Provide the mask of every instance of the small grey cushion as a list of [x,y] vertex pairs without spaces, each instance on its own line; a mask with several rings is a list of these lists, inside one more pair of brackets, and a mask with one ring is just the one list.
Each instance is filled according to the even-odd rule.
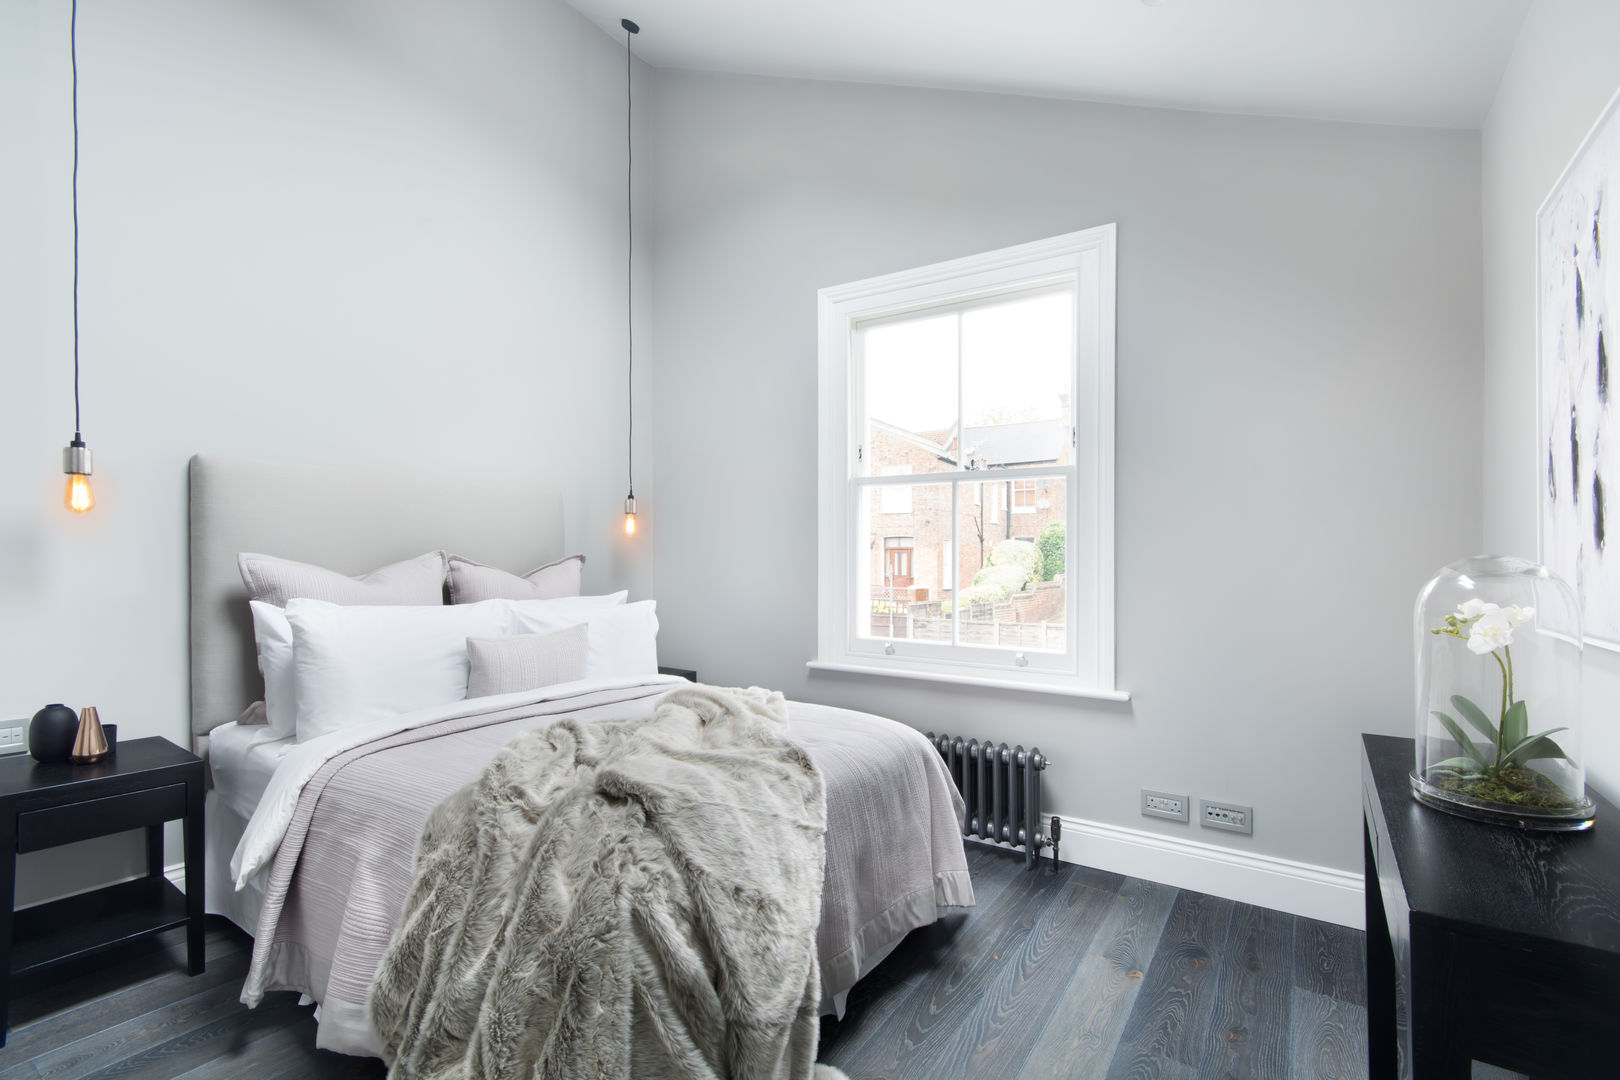
[[585,678],[588,644],[588,626],[580,624],[561,631],[542,634],[524,634],[490,638],[467,637],[469,664],[467,699],[536,689]]
[[495,599],[520,600],[552,599],[580,596],[582,571],[585,560],[584,555],[572,555],[545,565],[520,576],[452,554],[448,558],[448,597],[451,604],[469,604]]
[[236,723],[241,726],[265,726],[268,722],[268,716],[265,702],[261,700],[251,703],[237,719]]
[[256,553],[238,554],[238,566],[251,598],[284,607],[288,600],[296,598],[319,600],[342,605],[441,605],[446,558],[442,551],[435,551],[354,577],[309,564]]

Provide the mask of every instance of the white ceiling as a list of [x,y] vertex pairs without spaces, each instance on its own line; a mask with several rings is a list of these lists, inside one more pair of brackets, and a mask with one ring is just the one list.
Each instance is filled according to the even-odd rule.
[[1482,125],[1530,0],[567,0],[577,9],[622,41],[619,19],[628,15],[643,28],[633,45],[637,56],[655,66],[780,76],[993,91],[1051,97],[1239,113],[1468,128]]

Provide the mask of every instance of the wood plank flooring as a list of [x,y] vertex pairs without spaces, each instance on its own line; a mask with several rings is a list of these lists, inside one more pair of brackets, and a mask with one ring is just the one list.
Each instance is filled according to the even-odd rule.
[[[969,860],[980,905],[914,933],[853,992],[843,1020],[823,1020],[820,1058],[854,1078],[1097,1078],[1101,1080],[1349,1080],[1366,1076],[1362,936],[1360,932],[1083,867],[1027,872],[1019,854],[969,843]],[[252,943],[242,932],[218,920],[208,934],[208,971],[193,979],[184,974],[183,933],[15,986],[8,1045],[0,1051],[0,1080],[158,1080],[259,1080],[382,1077],[381,1063],[315,1050],[313,1013],[290,993],[271,994],[256,1011],[236,1002]]]

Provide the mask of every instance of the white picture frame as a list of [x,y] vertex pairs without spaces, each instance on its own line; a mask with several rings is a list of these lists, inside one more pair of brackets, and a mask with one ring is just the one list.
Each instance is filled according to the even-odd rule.
[[1620,92],[1609,102],[1536,214],[1537,498],[1539,561],[1571,584],[1582,603],[1585,643],[1620,652],[1620,419],[1620,379],[1611,369],[1620,359]]

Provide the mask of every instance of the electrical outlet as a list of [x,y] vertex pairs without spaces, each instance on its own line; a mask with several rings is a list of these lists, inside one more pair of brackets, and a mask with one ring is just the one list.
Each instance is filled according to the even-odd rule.
[[23,718],[13,720],[0,720],[0,756],[22,753],[26,750],[26,729],[29,721]]
[[1223,829],[1249,835],[1253,833],[1253,808],[1235,804],[1217,803],[1201,800],[1201,826],[1208,828]]
[[1185,822],[1189,820],[1190,799],[1186,796],[1161,793],[1142,789],[1141,813],[1145,816],[1150,816]]

